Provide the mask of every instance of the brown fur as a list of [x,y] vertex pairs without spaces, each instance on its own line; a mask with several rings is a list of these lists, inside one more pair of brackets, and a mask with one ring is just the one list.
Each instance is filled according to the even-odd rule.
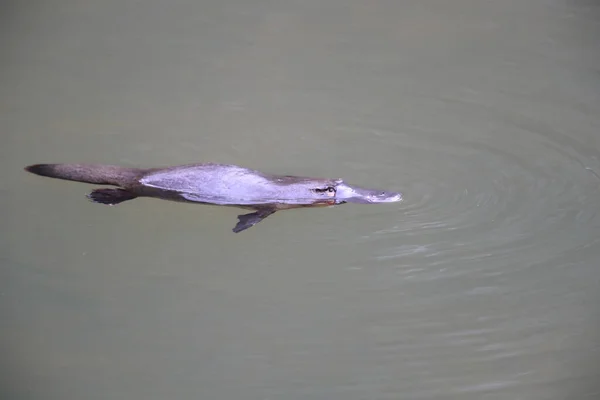
[[42,176],[66,180],[95,184],[108,185],[112,185],[126,188],[138,185],[137,181],[147,170],[143,169],[122,167],[121,166],[105,165],[83,164],[35,164],[24,168],[30,172]]
[[[338,180],[264,174],[253,170],[232,165],[224,165],[207,163],[165,168],[151,168],[145,169],[97,164],[35,164],[24,168],[29,172],[46,177],[102,185],[112,185],[120,188],[95,188],[87,197],[94,202],[109,205],[114,205],[140,197],[149,197],[174,201],[231,206],[255,210],[254,213],[238,216],[239,221],[233,230],[237,233],[249,228],[279,210],[340,204],[350,201],[357,202],[370,202],[369,198],[383,193],[347,185]],[[341,187],[345,194],[341,199],[336,198],[336,193]],[[399,201],[401,195],[393,193],[393,201]],[[241,181],[241,189],[236,191],[236,181]],[[256,195],[256,191],[267,194],[266,198]],[[220,192],[225,192],[227,198],[220,199]],[[146,184],[150,182],[157,181],[158,185]],[[250,195],[251,202],[246,199],[245,195]],[[217,193],[216,197],[211,195]]]

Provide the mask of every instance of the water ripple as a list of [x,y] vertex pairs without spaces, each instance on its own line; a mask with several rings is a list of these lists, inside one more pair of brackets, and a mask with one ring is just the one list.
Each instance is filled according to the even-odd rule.
[[413,175],[402,189],[405,194],[404,216],[394,227],[378,233],[402,233],[404,245],[387,248],[386,253],[379,256],[380,260],[398,259],[417,256],[425,258],[429,266],[438,266],[453,262],[467,264],[493,260],[496,265],[519,259],[525,265],[554,257],[568,250],[592,241],[599,222],[598,214],[599,194],[598,176],[589,165],[596,165],[599,158],[594,150],[552,130],[536,130],[518,113],[512,120],[501,114],[490,127],[490,137],[449,136],[444,138],[415,129],[401,138],[405,153],[411,153],[409,169]]

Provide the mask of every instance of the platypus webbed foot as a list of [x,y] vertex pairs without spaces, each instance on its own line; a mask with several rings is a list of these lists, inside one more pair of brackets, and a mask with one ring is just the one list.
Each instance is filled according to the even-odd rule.
[[275,210],[260,210],[253,213],[242,215],[238,215],[239,221],[233,229],[233,232],[238,233],[251,227],[258,223],[267,217],[275,212]]
[[125,201],[133,199],[137,197],[136,195],[126,190],[122,189],[112,189],[105,188],[101,189],[96,189],[91,192],[87,196],[92,202],[109,205],[115,205]]

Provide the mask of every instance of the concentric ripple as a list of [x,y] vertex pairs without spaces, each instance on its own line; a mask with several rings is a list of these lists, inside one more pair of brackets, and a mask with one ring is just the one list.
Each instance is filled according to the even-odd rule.
[[588,246],[598,241],[597,232],[600,221],[598,210],[600,199],[599,158],[595,149],[587,147],[573,138],[546,127],[536,125],[518,113],[501,116],[483,113],[491,122],[485,133],[460,134],[444,136],[439,132],[428,132],[419,128],[412,128],[402,139],[403,152],[408,154],[410,176],[402,189],[405,195],[404,216],[394,227],[378,233],[402,233],[402,246],[389,246],[390,253],[380,255],[379,260],[397,260],[408,255],[427,258],[425,265],[439,266],[451,263],[461,263],[461,273],[468,271],[468,264],[476,262],[479,269],[518,261],[525,266],[560,256],[581,246]]

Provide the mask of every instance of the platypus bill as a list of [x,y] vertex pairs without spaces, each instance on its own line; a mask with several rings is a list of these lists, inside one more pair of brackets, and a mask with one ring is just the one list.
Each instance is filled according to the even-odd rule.
[[101,188],[93,190],[86,196],[93,202],[110,205],[114,205],[140,197],[150,197],[174,201],[238,207],[255,210],[255,212],[238,216],[239,221],[232,231],[237,233],[249,228],[277,211],[296,208],[334,205],[348,203],[361,203],[365,204],[397,202],[403,200],[400,193],[366,189],[346,184],[340,179],[325,179],[280,175],[272,175],[233,165],[205,163],[161,168],[132,168],[110,165],[76,164],[41,164],[31,165],[25,168],[28,172],[48,177],[94,184],[115,186],[119,188]]

